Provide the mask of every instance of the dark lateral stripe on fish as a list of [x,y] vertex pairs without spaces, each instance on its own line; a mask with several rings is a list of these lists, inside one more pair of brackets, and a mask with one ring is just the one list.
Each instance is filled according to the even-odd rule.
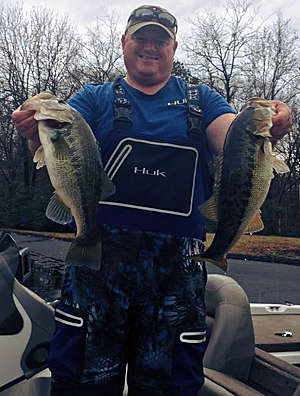
[[[231,148],[224,153],[223,164],[223,174],[221,178],[221,186],[220,187],[223,193],[219,195],[220,203],[220,207],[234,209],[235,213],[234,219],[231,215],[231,210],[225,211],[219,215],[222,220],[219,223],[219,232],[223,233],[227,236],[224,240],[224,246],[220,246],[220,239],[218,245],[214,247],[214,240],[210,248],[208,254],[204,253],[204,257],[208,258],[213,256],[217,251],[222,251],[225,246],[233,242],[236,235],[236,230],[241,225],[246,213],[253,187],[253,176],[255,169],[255,160],[254,155],[256,150],[254,141],[251,135],[240,133],[241,128],[245,129],[245,125],[247,121],[248,114],[245,115],[239,122],[232,126],[232,129],[228,135],[225,143]],[[243,170],[244,178],[247,182],[241,184],[241,178],[239,174],[230,174],[230,183],[224,178],[228,178],[228,173],[231,169],[233,160],[235,163],[235,168]],[[225,183],[230,188],[222,189],[222,183]],[[222,224],[227,225],[226,229],[222,229]],[[231,140],[235,140],[235,144],[231,144]],[[236,191],[240,192],[239,196],[236,195]],[[236,138],[238,134],[239,139]],[[231,226],[227,227],[229,223]]]

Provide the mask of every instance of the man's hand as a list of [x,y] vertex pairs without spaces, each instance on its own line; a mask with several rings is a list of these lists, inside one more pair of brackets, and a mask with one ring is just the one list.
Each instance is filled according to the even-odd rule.
[[281,101],[273,100],[274,106],[275,104],[276,113],[273,117],[272,119],[273,125],[270,131],[272,135],[271,141],[273,145],[275,145],[277,141],[284,137],[289,131],[292,123],[292,114],[290,110],[287,105],[286,105],[282,102]]
[[33,154],[40,145],[41,144],[39,139],[37,121],[33,117],[35,113],[35,110],[21,110],[21,107],[20,107],[14,111],[12,115],[12,119],[19,133],[24,137],[28,139],[28,144],[29,148]]

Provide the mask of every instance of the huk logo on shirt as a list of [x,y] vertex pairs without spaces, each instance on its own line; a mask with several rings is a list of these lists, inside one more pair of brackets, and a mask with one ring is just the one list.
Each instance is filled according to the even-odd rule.
[[187,104],[187,100],[185,97],[184,99],[178,100],[176,100],[172,102],[168,102],[168,106],[175,106],[180,105]]
[[141,174],[151,176],[157,176],[166,177],[166,176],[165,172],[158,169],[156,170],[149,170],[149,169],[145,167],[139,168],[136,166],[135,165],[133,172],[133,173],[137,174]]

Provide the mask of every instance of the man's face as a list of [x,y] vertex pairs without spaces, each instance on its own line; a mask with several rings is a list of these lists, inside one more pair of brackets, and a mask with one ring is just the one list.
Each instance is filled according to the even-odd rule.
[[124,56],[124,60],[127,70],[128,76],[140,85],[153,85],[165,82],[169,79],[172,70],[174,54],[177,47],[177,42],[171,39],[169,35],[161,27],[151,25],[140,29],[132,35],[124,35],[122,38],[122,43]]

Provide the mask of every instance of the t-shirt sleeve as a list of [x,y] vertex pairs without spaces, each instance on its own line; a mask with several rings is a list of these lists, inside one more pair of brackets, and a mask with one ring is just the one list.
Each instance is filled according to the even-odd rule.
[[69,105],[76,109],[80,113],[90,126],[92,130],[96,130],[96,115],[97,113],[95,95],[95,89],[96,87],[92,84],[84,86],[86,87],[69,100]]
[[213,121],[218,117],[222,115],[227,113],[231,113],[236,114],[235,110],[231,107],[221,95],[207,86],[205,85],[201,85],[200,96],[200,106],[204,113],[204,123],[205,129]]

